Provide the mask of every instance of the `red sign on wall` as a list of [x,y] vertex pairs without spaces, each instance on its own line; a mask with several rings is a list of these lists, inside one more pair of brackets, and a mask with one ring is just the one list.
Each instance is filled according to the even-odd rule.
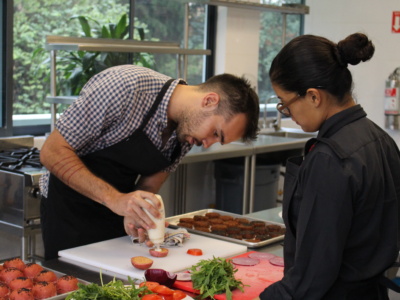
[[393,11],[392,18],[392,33],[400,33],[400,11]]

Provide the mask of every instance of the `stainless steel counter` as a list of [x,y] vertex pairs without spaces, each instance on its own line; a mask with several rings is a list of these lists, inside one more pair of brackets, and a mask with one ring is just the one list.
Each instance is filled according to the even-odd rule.
[[187,166],[191,163],[203,162],[222,159],[244,157],[243,207],[242,214],[253,212],[255,185],[255,180],[257,157],[263,156],[268,157],[273,155],[276,163],[283,163],[287,157],[293,155],[292,151],[296,150],[301,153],[306,142],[314,134],[307,134],[297,129],[283,128],[278,132],[269,130],[260,132],[257,139],[250,143],[245,143],[238,141],[225,145],[215,144],[207,149],[195,146],[192,149],[183,159],[175,174],[175,191],[174,200],[175,214],[180,214],[185,213],[185,206],[187,186]]

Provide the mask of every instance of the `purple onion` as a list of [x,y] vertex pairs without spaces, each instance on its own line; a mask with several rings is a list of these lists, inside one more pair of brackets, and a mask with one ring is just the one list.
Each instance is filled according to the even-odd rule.
[[147,269],[144,274],[147,281],[150,281],[157,282],[162,285],[164,285],[168,287],[172,287],[172,286],[176,280],[177,276],[177,274],[170,272],[168,272],[162,269]]

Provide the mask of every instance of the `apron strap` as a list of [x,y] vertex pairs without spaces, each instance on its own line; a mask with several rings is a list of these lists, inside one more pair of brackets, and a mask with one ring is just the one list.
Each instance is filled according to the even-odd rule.
[[[171,78],[165,83],[160,91],[157,96],[150,110],[143,120],[141,125],[140,126],[137,130],[143,130],[152,116],[153,116],[164,96],[171,84],[175,79]],[[171,162],[173,162],[180,156],[181,150],[181,146],[179,142],[178,141],[175,147],[171,156]],[[181,81],[180,80],[179,84],[186,84],[185,82]]]
[[147,124],[149,120],[153,115],[157,109],[159,104],[162,100],[166,92],[170,86],[171,84],[175,79],[171,78],[173,79],[169,79],[164,85],[161,90],[158,94],[150,110],[142,122],[142,123],[138,129],[139,130],[143,130],[144,128]]

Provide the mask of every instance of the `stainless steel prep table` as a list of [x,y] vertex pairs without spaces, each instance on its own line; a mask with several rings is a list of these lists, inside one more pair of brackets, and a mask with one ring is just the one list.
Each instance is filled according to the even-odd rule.
[[190,152],[185,156],[174,175],[176,180],[175,187],[174,206],[175,208],[174,215],[186,213],[185,208],[187,180],[187,166],[191,163],[203,162],[221,159],[240,157],[244,157],[244,180],[243,203],[242,214],[253,212],[255,183],[256,165],[257,155],[272,153],[278,153],[282,151],[295,150],[302,151],[305,144],[309,137],[301,138],[286,137],[270,135],[261,133],[256,140],[248,144],[240,142],[235,142],[225,145],[215,144],[207,149],[200,147],[194,146]]

